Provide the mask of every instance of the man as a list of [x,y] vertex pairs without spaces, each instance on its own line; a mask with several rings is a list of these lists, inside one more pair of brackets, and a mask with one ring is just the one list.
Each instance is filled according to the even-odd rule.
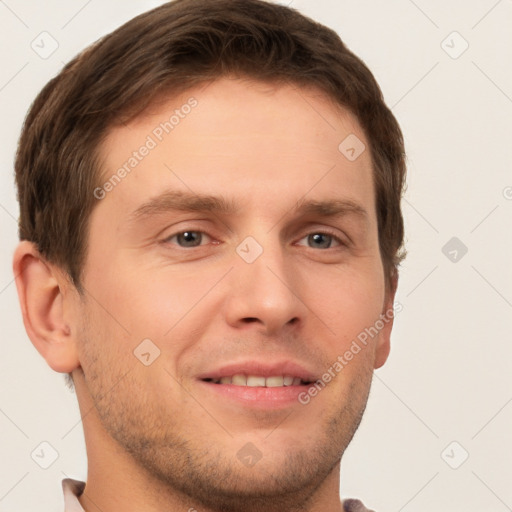
[[89,463],[86,483],[68,479],[63,482],[67,511],[320,511],[366,511],[360,500],[339,500],[340,461],[359,424],[366,405],[374,368],[382,366],[388,357],[403,233],[400,202],[405,176],[402,134],[371,73],[332,31],[288,8],[258,0],[176,0],[135,18],[82,53],[43,89],[31,108],[23,129],[15,165],[20,205],[20,243],[14,255],[14,270],[25,326],[30,339],[54,371],[67,373],[75,386],[81,412]]

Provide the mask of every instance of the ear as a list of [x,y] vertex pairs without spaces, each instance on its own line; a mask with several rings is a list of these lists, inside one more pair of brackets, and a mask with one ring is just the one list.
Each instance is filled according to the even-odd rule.
[[69,373],[79,366],[77,349],[66,313],[68,309],[66,301],[71,300],[66,291],[70,291],[72,286],[61,271],[49,263],[41,256],[33,243],[26,241],[21,241],[15,251],[13,261],[13,270],[25,328],[30,339],[37,350],[45,359],[50,367],[57,372]]
[[390,340],[394,317],[394,309],[393,305],[398,283],[398,271],[395,269],[391,278],[389,287],[387,289],[382,313],[380,317],[384,325],[379,333],[375,354],[374,368],[377,369],[384,365],[390,353]]

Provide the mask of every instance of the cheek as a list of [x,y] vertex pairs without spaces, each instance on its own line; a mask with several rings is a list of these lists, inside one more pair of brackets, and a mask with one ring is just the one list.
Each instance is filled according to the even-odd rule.
[[[196,311],[203,311],[211,303],[213,295],[208,298],[208,293],[219,279],[219,272],[208,269],[204,269],[200,272],[189,273],[182,270],[175,271],[163,268],[141,272],[138,277],[126,283],[121,290],[120,296],[129,296],[129,300],[122,298],[125,320],[131,331],[141,336],[165,339],[190,324],[191,319],[197,316]],[[204,322],[211,317],[211,313],[202,316]]]
[[113,324],[112,329],[119,328],[119,333],[122,337],[128,333],[133,340],[163,336],[187,311],[200,297],[199,293],[203,287],[198,283],[162,270],[153,271],[135,266],[123,266],[123,262],[119,260],[117,264],[108,265],[96,272],[90,271],[88,289],[100,308],[94,313],[97,322]]
[[77,335],[80,364],[84,373],[89,393],[96,398],[109,395],[108,390],[113,389],[123,376],[133,368],[134,359],[129,348],[130,341],[128,335],[96,301],[89,298],[87,305],[82,307],[81,313],[82,325]]
[[308,299],[306,303],[328,329],[339,349],[357,337],[360,332],[374,324],[381,314],[384,300],[384,290],[383,277],[377,264],[373,268],[363,270],[346,267],[335,270],[325,269],[323,277],[319,272],[313,281],[310,275],[305,277],[308,291],[305,295]]

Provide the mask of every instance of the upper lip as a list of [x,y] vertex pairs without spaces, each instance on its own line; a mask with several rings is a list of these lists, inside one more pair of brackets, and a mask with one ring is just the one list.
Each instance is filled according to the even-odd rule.
[[254,360],[250,360],[239,362],[226,364],[221,367],[200,374],[197,378],[202,380],[207,379],[219,379],[223,377],[228,377],[239,374],[268,377],[275,376],[289,376],[301,378],[303,381],[312,382],[316,380],[315,375],[299,363],[289,360],[285,360],[272,363]]

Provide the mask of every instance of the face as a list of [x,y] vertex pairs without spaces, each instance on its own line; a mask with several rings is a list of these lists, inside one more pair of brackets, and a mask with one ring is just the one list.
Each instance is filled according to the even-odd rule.
[[79,399],[88,400],[96,406],[85,426],[87,436],[114,440],[146,474],[206,504],[235,508],[249,497],[278,500],[289,494],[302,494],[305,499],[334,471],[361,418],[367,400],[373,368],[382,365],[388,353],[390,322],[356,351],[353,341],[390,309],[393,297],[386,292],[378,239],[371,161],[368,149],[351,161],[337,148],[350,133],[369,146],[356,119],[316,91],[225,78],[152,106],[144,116],[125,126],[112,130],[102,147],[104,188],[95,192],[100,199],[91,216],[87,256],[83,274],[84,298],[75,304],[81,323],[77,340],[81,367],[75,378]]

